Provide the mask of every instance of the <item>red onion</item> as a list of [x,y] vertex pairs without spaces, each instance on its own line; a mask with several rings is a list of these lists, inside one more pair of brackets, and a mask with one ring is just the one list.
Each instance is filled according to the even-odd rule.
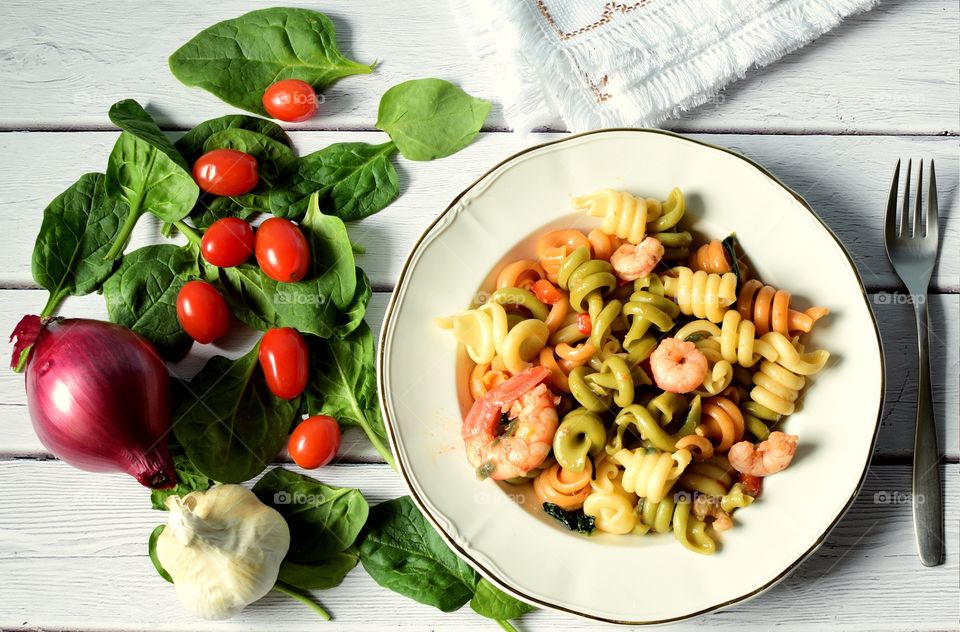
[[10,337],[17,339],[11,365],[16,367],[23,352],[28,351],[25,376],[28,405],[34,428],[42,444],[56,456],[74,467],[90,471],[124,471],[135,477],[142,485],[160,490],[176,485],[176,475],[167,445],[167,434],[170,428],[169,378],[166,366],[151,344],[135,333],[119,325],[88,319],[48,319],[28,314],[21,320]]

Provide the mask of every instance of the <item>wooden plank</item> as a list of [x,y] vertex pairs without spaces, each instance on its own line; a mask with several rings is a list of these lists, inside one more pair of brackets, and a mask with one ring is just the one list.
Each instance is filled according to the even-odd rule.
[[[957,195],[958,156],[956,139],[887,137],[719,135],[701,135],[695,137],[737,150],[765,165],[810,202],[851,251],[869,290],[901,287],[883,251],[882,216],[895,160],[900,157],[936,158],[939,178],[942,249],[932,287],[941,291],[960,292],[960,202]],[[406,255],[420,234],[460,191],[504,158],[535,143],[561,137],[557,134],[533,134],[529,139],[511,134],[487,133],[454,157],[426,164],[397,159],[402,182],[402,196],[386,210],[350,226],[352,239],[368,247],[368,253],[358,258],[378,289],[391,289]],[[0,133],[0,154],[17,157],[0,175],[0,211],[4,228],[19,237],[0,251],[0,287],[33,287],[30,264],[34,236],[39,229],[44,206],[84,172],[103,169],[116,136],[115,132],[65,133]],[[306,132],[293,135],[299,152],[305,154],[337,141],[383,142],[384,134],[364,132]],[[152,216],[143,218],[130,248],[162,240]]]
[[[732,85],[712,102],[666,125],[689,131],[758,131],[841,133],[859,132],[936,134],[957,131],[958,50],[956,44],[957,3],[946,0],[896,0],[850,20],[805,48]],[[106,113],[111,103],[130,96],[154,107],[160,124],[174,130],[234,110],[208,93],[181,85],[166,68],[169,54],[206,26],[264,5],[250,0],[229,3],[199,3],[186,12],[173,0],[139,3],[133,11],[128,3],[95,4],[85,0],[67,0],[38,20],[32,0],[6,0],[0,30],[4,63],[0,68],[0,129],[109,129]],[[328,91],[319,116],[298,127],[311,129],[372,128],[380,96],[389,86],[414,77],[435,76],[456,81],[473,94],[496,100],[497,88],[493,69],[474,60],[448,6],[427,0],[401,2],[327,3],[319,7],[336,22],[339,43],[347,55],[364,62],[380,61],[374,75],[347,78]],[[507,126],[498,105],[487,123],[490,130]],[[317,4],[297,0],[287,4],[318,8]],[[560,120],[551,121],[552,129],[563,129]]]
[[[886,401],[876,453],[880,457],[908,457],[912,453],[917,384],[915,331],[912,308],[905,303],[876,302],[877,295],[873,295],[887,360]],[[951,461],[960,458],[960,436],[957,422],[960,412],[960,363],[958,356],[960,336],[956,315],[960,306],[960,295],[934,295],[930,307],[934,332],[931,336],[932,370],[934,404],[939,422],[941,449]],[[0,447],[0,457],[22,455],[43,456],[48,454],[36,438],[26,412],[22,376],[4,369],[0,374],[0,426],[5,429],[4,440]],[[197,345],[188,357],[173,367],[177,375],[191,377],[212,354],[219,353],[234,357],[246,351],[253,342],[253,335],[238,325],[222,345]],[[37,290],[0,290],[0,335],[11,330],[22,314],[42,307],[46,298],[45,292]],[[381,461],[363,434],[351,429],[345,434],[340,459],[349,462]],[[100,295],[70,298],[63,313],[74,317],[107,318]],[[389,295],[375,292],[366,317],[377,336]]]
[[[146,555],[146,536],[165,516],[149,509],[144,490],[124,476],[84,474],[57,462],[0,461],[0,571],[5,579],[0,584],[0,627],[5,629],[194,630],[314,630],[319,623],[307,609],[273,593],[226,623],[196,620],[182,610],[171,587],[156,575]],[[851,510],[828,537],[823,547],[781,584],[753,600],[718,613],[674,625],[670,629],[768,630],[773,621],[789,630],[822,630],[827,623],[857,630],[937,630],[955,628],[959,590],[957,584],[960,465],[944,468],[947,563],[934,569],[921,566],[915,554],[910,504],[904,501],[910,489],[909,466],[873,466],[864,488]],[[335,617],[336,630],[380,630],[384,629],[481,631],[493,629],[493,623],[479,618],[468,607],[447,615],[380,588],[358,567],[340,587],[317,595]],[[373,504],[404,493],[398,477],[384,465],[327,467],[319,475],[333,485],[358,486]],[[563,629],[577,631],[595,629],[596,624],[558,613],[541,610],[522,618],[521,626],[529,632]]]

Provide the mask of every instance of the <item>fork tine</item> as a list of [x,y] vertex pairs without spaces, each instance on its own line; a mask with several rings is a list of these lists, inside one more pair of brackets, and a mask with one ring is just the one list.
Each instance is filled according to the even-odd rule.
[[912,233],[911,237],[917,239],[921,238],[922,212],[922,196],[923,174],[923,160],[919,160],[919,167],[913,223]]
[[911,181],[912,159],[909,159],[906,173],[904,194],[901,209],[900,228],[898,234],[899,238],[909,238],[910,214],[910,191]]
[[896,166],[889,195],[885,220],[885,239],[895,239],[897,235],[896,212],[901,162],[902,160],[898,160]]
[[933,158],[931,160],[929,179],[927,209],[926,227],[925,236],[934,240],[938,240],[938,205],[934,163]]

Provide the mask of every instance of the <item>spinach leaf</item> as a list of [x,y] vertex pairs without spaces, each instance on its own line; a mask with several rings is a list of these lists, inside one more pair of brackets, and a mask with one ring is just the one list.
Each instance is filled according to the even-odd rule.
[[292,327],[303,333],[326,337],[333,335],[337,317],[336,307],[329,298],[328,288],[318,283],[318,279],[312,278],[294,283],[280,283],[266,276],[257,265],[248,263],[231,268],[220,268],[219,273],[220,283],[226,291],[225,298],[233,314],[249,327],[263,331],[275,327]]
[[344,308],[337,323],[334,328],[334,335],[339,338],[346,337],[359,327],[362,321],[372,294],[372,288],[368,278],[361,268],[356,267],[356,290],[351,303]]
[[248,353],[234,361],[221,356],[213,356],[188,385],[187,392],[175,409],[172,426],[176,439],[198,471],[219,482],[240,483],[257,475],[274,459],[284,444],[298,407],[298,400],[281,400],[270,392],[259,369],[258,356],[259,345],[255,345]]
[[350,488],[338,488],[326,485],[312,478],[278,467],[265,474],[252,488],[261,501],[277,510],[286,520],[290,529],[291,539],[290,549],[284,560],[300,564],[308,564],[325,560],[348,549],[354,542],[367,520],[369,507],[359,490]]
[[480,615],[494,620],[501,621],[517,618],[534,610],[535,608],[508,595],[500,590],[486,579],[481,578],[477,585],[475,593],[470,602],[471,608]]
[[565,510],[553,503],[546,502],[542,504],[544,512],[560,522],[570,530],[588,534],[592,533],[595,527],[595,518],[584,514],[582,510],[571,511]]
[[176,313],[176,298],[179,291],[187,281],[199,274],[196,250],[190,246],[180,247],[170,244],[145,246],[125,256],[120,266],[103,284],[103,292],[110,321],[127,327],[146,338],[163,353],[173,354],[188,349],[192,341],[179,325]]
[[283,561],[280,567],[278,581],[303,590],[325,590],[338,586],[349,571],[353,569],[359,561],[359,553],[355,547],[350,547],[345,550],[334,554],[326,559],[315,563],[304,564],[287,561]]
[[479,578],[476,572],[452,552],[407,496],[379,504],[371,510],[368,528],[360,548],[361,563],[369,575],[380,585],[421,603],[433,606],[445,612],[457,610],[473,597]]
[[170,496],[182,496],[195,491],[206,491],[216,482],[197,470],[179,445],[173,444],[170,449],[177,477],[177,484],[174,488],[161,490],[155,489],[151,491],[151,504],[154,509],[161,510],[168,510],[165,501]]
[[251,112],[266,115],[261,100],[266,89],[275,82],[284,79],[300,79],[310,84],[319,92],[340,78],[351,75],[371,73],[373,67],[349,60],[340,53],[336,45],[334,25],[324,14],[310,10],[291,8],[268,8],[247,13],[237,18],[223,21],[202,31],[170,56],[169,65],[174,76],[186,85],[205,89],[230,104]]
[[122,131],[109,157],[105,178],[106,193],[112,198],[124,201],[129,207],[127,216],[106,258],[113,259],[123,250],[138,219],[143,212],[150,212],[167,223],[182,219],[191,211],[199,194],[199,190],[184,159],[143,109],[136,101],[128,99],[115,104],[110,108],[109,117]]
[[233,198],[205,194],[200,196],[199,200],[190,215],[190,220],[195,227],[203,229],[207,228],[217,220],[227,217],[237,217],[241,219],[247,219],[264,209],[242,206]]
[[356,142],[334,144],[300,158],[291,164],[275,189],[271,190],[269,204],[271,213],[296,220],[305,213],[309,196],[315,192],[319,193],[319,203],[324,211],[347,221],[361,219],[382,210],[399,196],[399,178],[390,156],[397,150],[392,141],[379,145]]
[[300,225],[310,247],[312,263],[312,275],[316,280],[317,286],[327,289],[329,298],[338,309],[346,309],[353,300],[357,284],[357,276],[353,251],[344,222],[338,217],[323,214],[318,207],[318,194],[314,193],[310,198],[307,212]]
[[731,263],[732,270],[737,278],[738,286],[745,281],[745,267],[738,253],[736,233],[732,233],[720,242],[724,248]]
[[175,148],[179,151],[189,166],[206,151],[204,147],[210,137],[219,132],[230,129],[247,130],[261,134],[290,147],[292,143],[289,137],[281,126],[269,120],[242,114],[232,114],[201,122],[174,143]]
[[104,188],[104,175],[99,173],[87,173],[54,199],[44,210],[42,223],[34,247],[32,259],[33,277],[37,284],[49,291],[49,298],[40,316],[51,316],[65,296],[87,294],[97,291],[113,270],[116,261],[104,257],[129,210],[124,202],[109,199]]
[[448,156],[467,146],[479,132],[492,107],[489,101],[473,97],[449,82],[438,79],[421,79],[404,82],[389,89],[381,98],[376,127],[388,133],[402,155],[411,160],[431,160]]
[[304,405],[309,415],[326,414],[336,418],[342,426],[360,426],[373,445],[388,464],[395,468],[394,460],[389,448],[377,398],[373,336],[368,325],[361,321],[360,325],[349,335],[341,339],[325,339],[312,338],[307,341],[311,349],[310,364],[311,379],[304,394]]
[[148,540],[148,551],[149,557],[156,571],[163,579],[172,584],[173,580],[169,573],[165,570],[160,562],[156,549],[158,540],[166,525],[160,524],[151,533]]

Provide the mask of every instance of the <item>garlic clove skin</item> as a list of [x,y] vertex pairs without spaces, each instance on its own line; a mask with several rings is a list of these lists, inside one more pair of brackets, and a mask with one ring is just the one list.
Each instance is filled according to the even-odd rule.
[[196,616],[215,620],[233,617],[247,605],[263,597],[275,584],[281,562],[289,549],[290,535],[286,522],[278,512],[262,503],[250,490],[238,485],[226,484],[215,486],[205,492],[193,492],[183,497],[171,496],[166,501],[170,514],[168,524],[157,541],[157,554],[161,563],[173,578],[178,598],[186,609]]

